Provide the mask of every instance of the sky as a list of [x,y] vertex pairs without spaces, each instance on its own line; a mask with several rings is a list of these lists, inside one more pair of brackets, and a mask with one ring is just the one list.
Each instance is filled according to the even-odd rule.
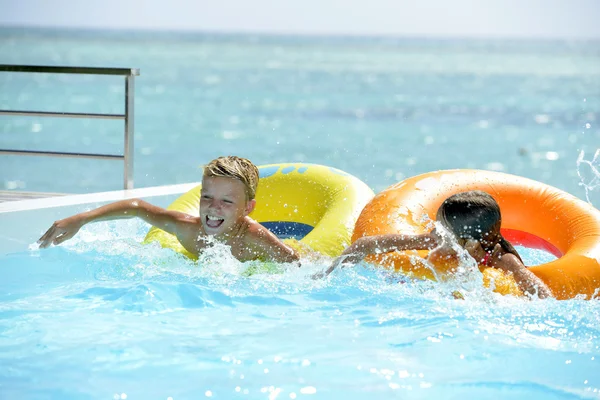
[[376,35],[441,37],[482,37],[579,39],[600,38],[600,0],[329,0],[31,0],[0,0],[0,26],[30,26],[105,29],[190,30],[226,32],[253,32],[276,33]]

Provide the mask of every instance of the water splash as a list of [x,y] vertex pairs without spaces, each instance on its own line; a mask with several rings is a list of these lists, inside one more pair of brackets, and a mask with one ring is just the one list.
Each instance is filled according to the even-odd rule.
[[580,151],[577,161],[577,171],[580,181],[579,185],[584,187],[586,195],[586,199],[590,204],[595,205],[600,203],[596,196],[600,197],[600,147],[595,152],[593,158],[589,160],[584,159],[585,154],[584,150]]

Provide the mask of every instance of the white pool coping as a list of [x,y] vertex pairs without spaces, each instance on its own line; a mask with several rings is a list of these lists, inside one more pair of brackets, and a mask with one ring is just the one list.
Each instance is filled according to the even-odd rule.
[[61,196],[33,199],[6,202],[0,203],[0,214],[22,211],[85,204],[90,203],[115,201],[134,198],[139,198],[159,196],[177,194],[186,192],[201,183],[191,183],[171,185],[125,190]]

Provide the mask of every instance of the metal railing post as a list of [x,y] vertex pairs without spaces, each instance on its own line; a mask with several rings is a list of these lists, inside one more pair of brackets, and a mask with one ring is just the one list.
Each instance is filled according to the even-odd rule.
[[133,189],[134,154],[134,94],[134,75],[129,75],[125,77],[125,109],[124,132],[124,189]]
[[124,178],[123,185],[126,190],[134,188],[133,173],[134,157],[134,77],[139,74],[139,69],[131,68],[76,67],[64,66],[43,66],[21,65],[10,65],[0,64],[0,72],[40,73],[69,74],[108,75],[125,77],[125,101],[123,114],[84,113],[76,112],[59,112],[16,110],[6,110],[0,109],[0,115],[21,116],[26,116],[76,118],[119,119],[124,120],[124,146],[123,155],[75,152],[46,151],[28,150],[0,149],[0,154],[71,157],[98,159],[122,159],[124,163]]

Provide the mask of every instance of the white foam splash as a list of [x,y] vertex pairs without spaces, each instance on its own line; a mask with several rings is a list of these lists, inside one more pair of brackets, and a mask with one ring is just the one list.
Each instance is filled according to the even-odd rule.
[[580,181],[580,185],[584,187],[586,194],[586,199],[591,205],[595,205],[592,200],[596,195],[600,195],[600,147],[595,152],[593,158],[589,160],[584,159],[585,153],[582,149],[580,152],[576,162],[577,164],[577,171]]

